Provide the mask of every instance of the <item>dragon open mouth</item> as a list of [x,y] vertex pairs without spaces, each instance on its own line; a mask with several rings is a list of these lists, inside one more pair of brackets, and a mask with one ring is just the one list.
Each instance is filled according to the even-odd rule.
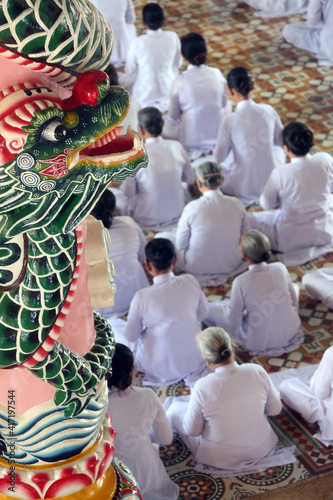
[[129,126],[126,135],[120,135],[123,129],[123,126],[119,126],[108,132],[102,137],[93,143],[73,155],[69,169],[70,169],[79,162],[86,160],[99,165],[107,165],[125,161],[135,156],[144,151],[143,138]]

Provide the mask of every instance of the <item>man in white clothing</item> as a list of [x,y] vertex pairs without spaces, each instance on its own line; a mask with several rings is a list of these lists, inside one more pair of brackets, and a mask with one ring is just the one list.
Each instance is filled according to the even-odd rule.
[[194,338],[201,328],[200,321],[204,320],[208,312],[208,302],[196,280],[190,275],[174,276],[173,271],[176,260],[174,247],[170,240],[159,238],[150,241],[146,247],[146,266],[154,281],[153,286],[141,290],[137,292],[131,304],[124,333],[124,337],[130,342],[137,342],[134,351],[136,369],[145,373],[144,382],[156,385],[168,385],[190,376],[188,383],[193,382],[205,368],[205,362],[201,357]]
[[[129,215],[144,229],[160,229],[178,222],[187,200],[190,196],[187,190],[187,185],[195,182],[195,174],[185,150],[178,141],[166,140],[160,136],[163,125],[163,118],[161,112],[156,108],[148,107],[139,111],[139,131],[144,139],[146,148],[149,158],[149,163],[146,169],[139,170],[135,177],[125,179],[121,187],[122,194],[117,190],[113,191],[117,198],[117,205],[123,215]],[[182,181],[188,184],[183,185]]]
[[333,250],[333,201],[331,193],[333,189],[333,158],[327,153],[321,152],[311,155],[309,152],[313,145],[313,135],[311,131],[304,123],[294,122],[287,125],[283,132],[283,139],[285,151],[291,162],[273,170],[270,176],[260,199],[260,204],[265,210],[261,212],[255,212],[250,215],[252,227],[259,230],[268,236],[271,242],[272,249],[283,253],[277,257],[288,266],[299,265],[319,257]]
[[162,8],[156,3],[147,3],[144,7],[142,12],[144,25],[148,28],[147,33],[136,38],[130,46],[125,65],[125,78],[123,83],[126,88],[130,88],[133,85],[131,94],[139,103],[141,107],[154,106],[158,108],[162,112],[167,111],[169,106],[171,86],[174,79],[177,75],[181,62],[180,41],[178,35],[174,32],[161,30],[164,20],[164,14]]

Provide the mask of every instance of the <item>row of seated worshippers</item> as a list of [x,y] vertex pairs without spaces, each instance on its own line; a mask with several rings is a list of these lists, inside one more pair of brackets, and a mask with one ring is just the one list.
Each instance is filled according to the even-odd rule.
[[[288,336],[292,344],[286,350],[296,349],[303,339],[298,312],[298,296],[286,268],[282,263],[268,263],[270,246],[268,238],[257,230],[252,230],[242,237],[240,251],[250,265],[250,270],[234,279],[228,311],[216,316],[215,303],[210,305],[196,280],[189,274],[174,275],[173,271],[176,260],[175,250],[170,240],[159,238],[151,240],[145,247],[146,267],[155,284],[137,291],[131,303],[127,322],[123,331],[119,331],[117,322],[109,321],[114,326],[117,343],[112,378],[109,382],[110,391],[108,412],[117,431],[115,446],[117,456],[132,469],[139,481],[145,498],[152,500],[177,498],[178,488],[169,478],[158,455],[158,448],[151,443],[170,444],[172,440],[172,429],[179,433],[186,444],[196,457],[196,470],[219,476],[253,473],[295,461],[292,448],[276,449],[277,439],[266,417],[279,414],[281,410],[280,398],[270,378],[262,367],[252,364],[236,365],[231,340],[243,344],[249,339],[260,354],[263,344],[279,346],[274,355],[284,352],[282,345]],[[280,384],[280,391],[285,401],[311,422],[318,422],[321,432],[315,436],[327,446],[333,443],[331,396],[333,346],[324,355],[323,359],[310,380],[306,377],[297,378],[297,370],[290,370],[292,377]],[[166,415],[160,400],[152,390],[132,386],[133,363],[138,370],[145,372],[144,385],[163,385],[184,379],[192,388],[191,397],[168,399],[165,404]],[[231,337],[221,328],[209,328],[200,334],[202,320],[209,324],[224,325],[231,333]],[[96,217],[104,212],[100,201],[99,208],[93,212]],[[200,350],[196,349],[196,335]],[[124,258],[128,249],[125,243]],[[244,412],[248,416],[244,423]]]
[[[196,178],[187,155],[179,142],[162,138],[163,116],[157,108],[148,107],[139,111],[139,132],[143,135],[150,160],[147,168],[139,171],[134,178],[127,178],[119,188],[111,188],[117,199],[117,208],[120,214],[131,216],[143,229],[164,230],[163,236],[174,240],[178,256],[178,269],[194,274],[203,286],[219,285],[245,267],[240,256],[235,252],[241,236],[251,227],[259,230],[268,236],[273,250],[278,252],[277,257],[289,267],[302,264],[319,257],[333,250],[333,205],[331,192],[333,188],[333,158],[327,153],[321,152],[311,155],[310,151],[314,143],[313,134],[307,126],[298,122],[290,123],[284,129],[276,112],[270,106],[254,103],[249,96],[252,86],[251,73],[245,68],[240,67],[232,69],[228,75],[228,91],[238,103],[237,111],[229,115],[222,123],[214,154],[221,163],[232,149],[234,160],[229,166],[223,165],[223,173],[220,165],[211,161],[199,163],[197,169],[197,186],[202,196],[198,199],[190,201],[188,187]],[[265,211],[246,213],[244,206],[258,199]],[[278,162],[279,155],[283,161],[286,153],[291,163]]]

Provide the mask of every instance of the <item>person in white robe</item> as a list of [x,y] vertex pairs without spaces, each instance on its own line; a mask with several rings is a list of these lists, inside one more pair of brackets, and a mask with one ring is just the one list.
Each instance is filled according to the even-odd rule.
[[254,212],[250,214],[252,227],[259,230],[268,236],[271,242],[272,249],[283,253],[277,254],[277,258],[289,266],[300,265],[317,258],[333,250],[333,199],[332,195],[333,185],[333,158],[327,153],[321,152],[310,155],[309,151],[313,145],[313,135],[311,131],[304,123],[294,122],[286,126],[283,132],[284,149],[291,162],[275,169],[271,174],[260,199],[260,204],[265,210],[261,212]]
[[[224,193],[239,198],[245,206],[257,203],[272,170],[277,166],[285,161],[285,155],[283,151],[282,136],[283,125],[277,113],[271,105],[255,103],[250,96],[253,85],[251,74],[247,68],[241,67],[235,67],[227,74],[227,90],[230,98],[237,106],[237,110],[224,118],[219,129],[214,155],[217,162],[222,164],[225,178],[224,184],[221,189]],[[233,158],[229,160],[231,153]]]
[[305,288],[307,292],[311,297],[320,301],[326,306],[331,309],[333,309],[333,267],[325,267],[305,274],[302,278],[302,283]]
[[[131,126],[136,132],[139,129],[138,114],[141,108],[139,104],[135,98],[131,97],[130,105],[127,114],[123,120],[122,119],[121,125],[123,128],[123,133],[126,133],[129,126]],[[111,63],[102,71],[106,72],[109,77],[110,81],[110,85],[115,85],[117,86],[122,84],[119,82],[119,78],[121,75],[121,73],[118,73],[114,65]]]
[[178,498],[179,488],[169,477],[160,458],[158,450],[158,444],[168,445],[172,442],[173,434],[161,401],[152,389],[132,386],[133,354],[127,346],[117,343],[112,361],[112,377],[108,380],[109,392],[109,400],[107,412],[110,416],[112,425],[116,431],[114,456],[127,465],[136,478],[141,489],[144,500],[174,500]]
[[169,109],[171,85],[178,73],[181,64],[180,41],[178,35],[172,31],[163,31],[161,28],[164,21],[164,14],[162,8],[156,3],[150,2],[144,6],[142,13],[144,25],[148,28],[147,33],[136,38],[131,44],[127,55],[125,67],[125,74],[121,80],[123,85],[139,103],[141,107],[153,106],[158,108],[162,113]]
[[308,6],[309,0],[245,0],[242,2],[247,4],[254,9],[260,11],[255,14],[262,17],[271,18],[276,18],[280,17],[293,15],[302,12],[306,11]]
[[298,314],[298,302],[299,288],[293,284],[287,269],[282,263],[276,263],[267,264],[270,257],[270,243],[268,237],[256,230],[251,230],[241,238],[240,253],[249,265],[249,270],[234,279],[231,292],[231,299],[211,303],[209,313],[205,321],[206,325],[224,327],[230,334],[233,341],[244,346],[252,355],[279,356],[286,352],[290,352],[297,349],[304,339],[300,318]]
[[108,257],[112,262],[115,270],[115,274],[114,278],[116,286],[116,292],[114,296],[114,306],[97,310],[106,318],[118,317],[122,316],[128,312],[131,302],[136,292],[142,288],[149,286],[149,282],[143,267],[145,256],[146,239],[140,227],[136,224],[134,220],[127,216],[119,216],[113,217],[115,206],[115,198],[112,192],[106,190],[101,197],[91,213],[97,219],[102,221],[105,227],[109,232],[111,239],[111,243],[108,253]]
[[333,0],[309,0],[307,15],[307,21],[303,22],[290,24],[284,27],[282,34],[286,41],[300,48],[313,53],[317,58],[320,65],[333,66],[333,41],[332,37],[333,15]]
[[205,153],[213,151],[216,143],[219,126],[226,112],[227,101],[226,86],[226,81],[219,69],[210,67],[205,64],[207,56],[207,49],[205,40],[200,34],[191,32],[181,38],[181,50],[187,69],[175,79],[172,86],[170,104],[163,131],[163,137],[178,139],[189,153],[190,158],[194,159]]
[[190,275],[174,276],[173,269],[176,261],[174,247],[171,241],[163,238],[151,240],[146,247],[146,266],[148,271],[153,277],[153,286],[138,291],[132,300],[123,337],[129,342],[135,343],[134,350],[136,369],[145,373],[143,383],[157,385],[169,385],[186,378],[187,383],[191,383],[199,377],[205,366],[196,345],[195,336],[201,329],[201,322],[208,314],[208,301],[196,280]]
[[130,215],[143,229],[158,230],[177,223],[190,196],[187,187],[195,182],[195,173],[184,149],[181,144],[177,141],[163,139],[160,134],[163,126],[163,118],[161,113],[157,108],[147,107],[139,111],[139,131],[144,139],[146,148],[149,158],[149,162],[147,167],[138,171],[135,177],[125,179],[121,186],[121,191],[113,189],[117,199],[117,205],[122,214]]
[[[332,389],[333,385],[333,345],[325,351],[322,359],[319,364],[312,368],[317,368],[308,382],[307,371],[302,368],[296,370],[292,370],[292,375],[284,380],[280,386],[280,393],[282,398],[287,404],[291,408],[299,413],[306,420],[311,423],[318,423],[320,430],[314,437],[320,441],[326,446],[333,446],[333,393]],[[289,369],[284,375],[288,376]]]
[[202,286],[214,286],[225,282],[228,278],[244,270],[247,266],[238,251],[241,236],[251,229],[247,214],[241,202],[235,198],[223,195],[219,188],[223,181],[222,168],[215,162],[204,162],[197,167],[196,171],[198,188],[202,195],[199,199],[189,202],[185,207],[179,221],[176,232],[175,239],[178,260],[177,269],[194,275]]
[[113,48],[111,62],[117,67],[123,66],[126,60],[127,53],[132,42],[136,37],[135,21],[136,17],[133,2],[132,0],[93,0],[94,4],[103,15],[112,28],[114,37],[113,38]]
[[239,365],[235,362],[232,344],[229,335],[221,328],[211,327],[198,334],[198,346],[208,365],[215,372],[198,380],[189,397],[168,398],[165,403],[169,420],[174,431],[179,433],[184,442],[195,456],[197,463],[196,470],[220,477],[256,473],[268,468],[296,461],[293,452],[295,447],[277,450],[276,446],[278,439],[266,417],[280,414],[282,407],[280,399],[266,372],[261,366],[250,363]]

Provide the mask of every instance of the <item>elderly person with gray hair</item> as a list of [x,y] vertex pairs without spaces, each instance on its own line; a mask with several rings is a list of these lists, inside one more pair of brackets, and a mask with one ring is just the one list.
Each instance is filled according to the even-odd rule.
[[222,328],[213,327],[200,332],[196,337],[199,349],[207,364],[214,372],[198,380],[193,389],[190,397],[174,398],[166,401],[167,415],[172,427],[180,436],[195,456],[197,463],[196,470],[219,476],[238,475],[259,472],[278,465],[294,462],[293,449],[276,450],[277,438],[270,425],[267,416],[279,414],[282,408],[279,396],[266,372],[261,366],[250,363],[239,365],[235,362],[233,349],[230,337]]
[[223,178],[221,166],[215,162],[207,161],[196,167],[197,185],[202,195],[199,199],[190,202],[185,207],[179,221],[175,238],[175,243],[178,259],[177,269],[187,272],[195,276],[201,285],[206,286],[218,285],[224,282],[230,277],[242,271],[246,266],[238,252],[238,248],[241,237],[250,227],[247,214],[241,202],[235,198],[226,196],[220,191],[220,187],[223,183]]
[[279,356],[284,353],[297,349],[305,337],[300,327],[301,321],[298,314],[298,298],[299,290],[297,286],[293,284],[287,269],[284,264],[275,262],[268,265],[268,261],[270,257],[270,243],[268,237],[256,230],[251,230],[241,238],[240,253],[249,265],[249,270],[235,279],[232,286],[231,299],[212,303],[210,307],[210,311],[205,322],[210,325],[216,325],[228,329],[234,341],[248,349],[250,354]]

